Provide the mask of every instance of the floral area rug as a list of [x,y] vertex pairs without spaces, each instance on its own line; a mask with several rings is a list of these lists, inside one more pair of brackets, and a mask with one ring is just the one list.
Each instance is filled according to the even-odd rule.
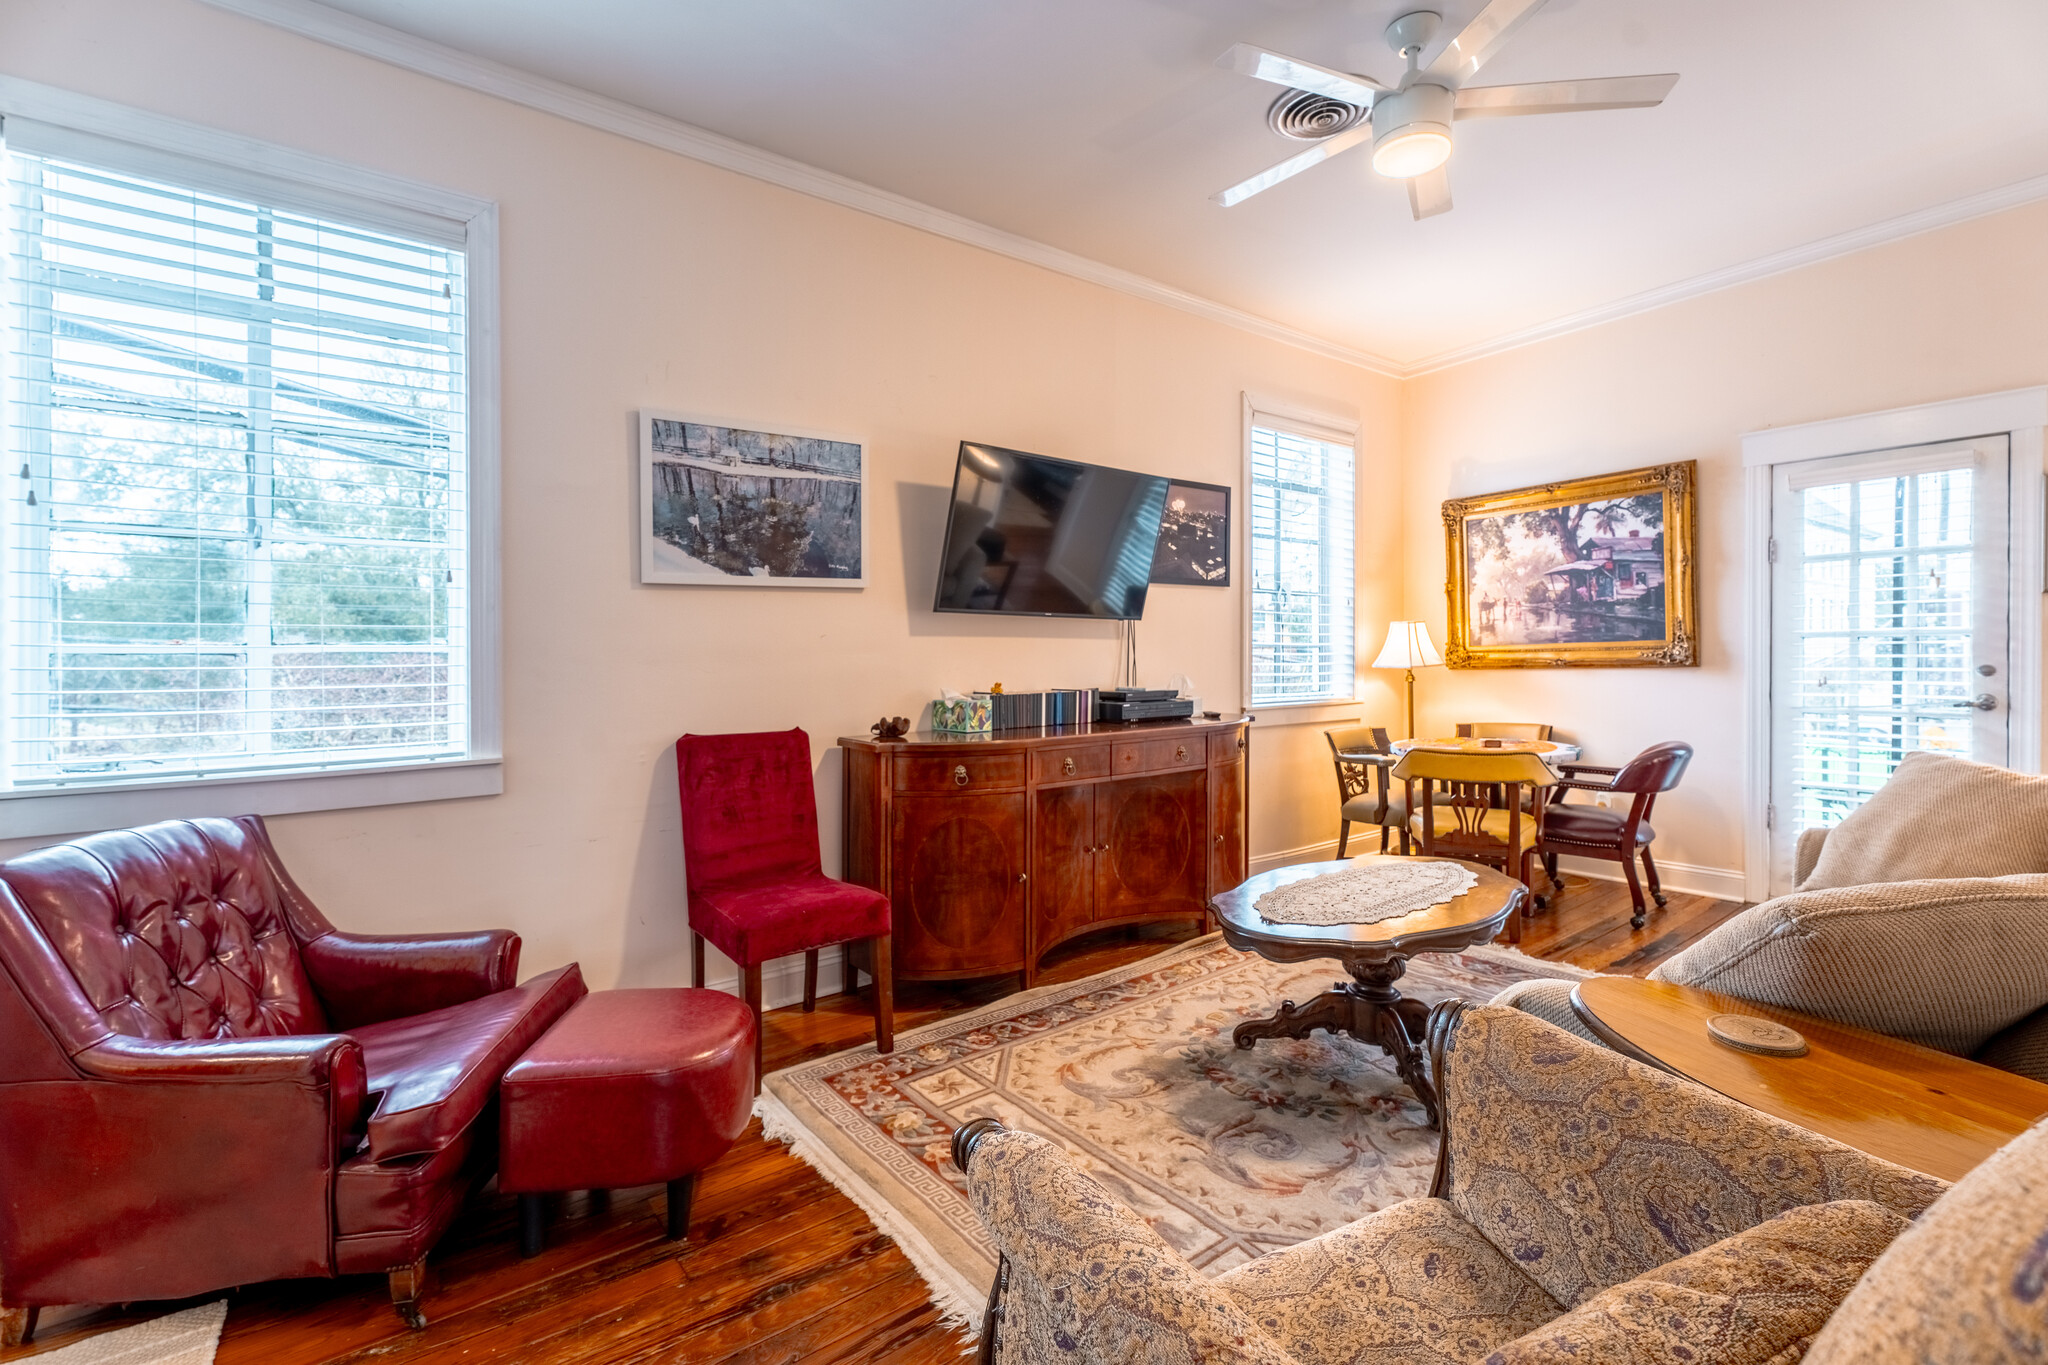
[[[1438,1142],[1421,1107],[1377,1047],[1328,1033],[1235,1049],[1230,1036],[1237,1023],[1271,1014],[1283,998],[1305,1003],[1346,974],[1334,960],[1280,965],[1230,948],[1213,934],[1093,978],[1018,994],[972,1013],[899,1036],[895,1053],[879,1057],[871,1045],[773,1073],[757,1106],[767,1137],[783,1140],[865,1210],[914,1262],[948,1320],[977,1329],[997,1257],[950,1160],[950,1140],[958,1126],[983,1115],[1051,1138],[1201,1270],[1211,1274],[1306,1239],[1428,1190]],[[1405,994],[1433,1002],[1454,996],[1482,1003],[1510,983],[1537,977],[1582,977],[1586,973],[1499,947],[1413,958],[1400,985]]]

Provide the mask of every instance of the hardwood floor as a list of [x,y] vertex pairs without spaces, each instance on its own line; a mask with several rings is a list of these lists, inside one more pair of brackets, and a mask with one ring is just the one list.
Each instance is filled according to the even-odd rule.
[[[961,1359],[967,1348],[959,1334],[941,1329],[915,1269],[855,1206],[803,1163],[761,1138],[755,1123],[732,1152],[700,1177],[688,1241],[664,1239],[665,1199],[660,1187],[565,1197],[552,1207],[546,1251],[529,1261],[517,1256],[514,1202],[489,1187],[458,1220],[431,1260],[426,1332],[409,1332],[393,1316],[381,1278],[280,1282],[236,1291],[218,1357],[220,1365],[402,1365],[415,1362],[625,1365],[714,1362],[906,1365]],[[1743,907],[1675,892],[1642,932],[1629,930],[1627,893],[1618,885],[1567,875],[1567,890],[1525,925],[1521,951],[1591,969],[1641,975]],[[857,1045],[872,1036],[865,999],[838,995],[820,1000],[815,1014],[788,1007],[768,1015],[764,1054],[770,1070]],[[1136,960],[1188,935],[1170,928],[1082,940],[1049,959],[1042,984],[1071,980]],[[1017,988],[1015,978],[959,987],[899,985],[897,1023],[902,1032],[999,998]],[[104,1311],[48,1327],[31,1349],[0,1353],[0,1362],[32,1357],[108,1328],[161,1315],[182,1305],[148,1304]]]

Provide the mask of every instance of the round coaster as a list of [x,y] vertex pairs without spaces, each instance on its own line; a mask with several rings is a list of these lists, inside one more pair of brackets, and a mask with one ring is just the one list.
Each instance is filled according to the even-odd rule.
[[1809,1049],[1802,1035],[1790,1027],[1762,1018],[1737,1014],[1715,1015],[1707,1021],[1708,1032],[1716,1041],[1740,1050],[1766,1055],[1790,1057],[1804,1055]]

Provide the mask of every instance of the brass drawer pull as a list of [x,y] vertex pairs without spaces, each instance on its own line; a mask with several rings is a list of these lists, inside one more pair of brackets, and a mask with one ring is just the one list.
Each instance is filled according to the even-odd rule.
[[1062,770],[1064,775],[1070,776],[1074,775],[1076,768],[1074,757],[1068,756],[1063,761]]
[[953,774],[953,780],[957,786],[966,786],[969,781],[969,773],[965,765],[956,765]]
[[1183,744],[1176,747],[1175,756],[1177,761],[1185,761],[1187,754],[1187,747]]

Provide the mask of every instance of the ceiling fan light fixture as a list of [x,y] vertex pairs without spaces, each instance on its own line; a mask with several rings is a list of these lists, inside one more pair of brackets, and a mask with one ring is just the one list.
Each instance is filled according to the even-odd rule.
[[1388,178],[1406,180],[1434,171],[1447,161],[1452,151],[1451,123],[1456,97],[1444,86],[1419,83],[1377,101],[1371,114],[1375,133],[1372,162],[1376,172]]
[[1426,124],[1411,124],[1376,142],[1373,154],[1373,166],[1376,172],[1388,178],[1406,180],[1434,171],[1449,159],[1453,147],[1449,130]]

